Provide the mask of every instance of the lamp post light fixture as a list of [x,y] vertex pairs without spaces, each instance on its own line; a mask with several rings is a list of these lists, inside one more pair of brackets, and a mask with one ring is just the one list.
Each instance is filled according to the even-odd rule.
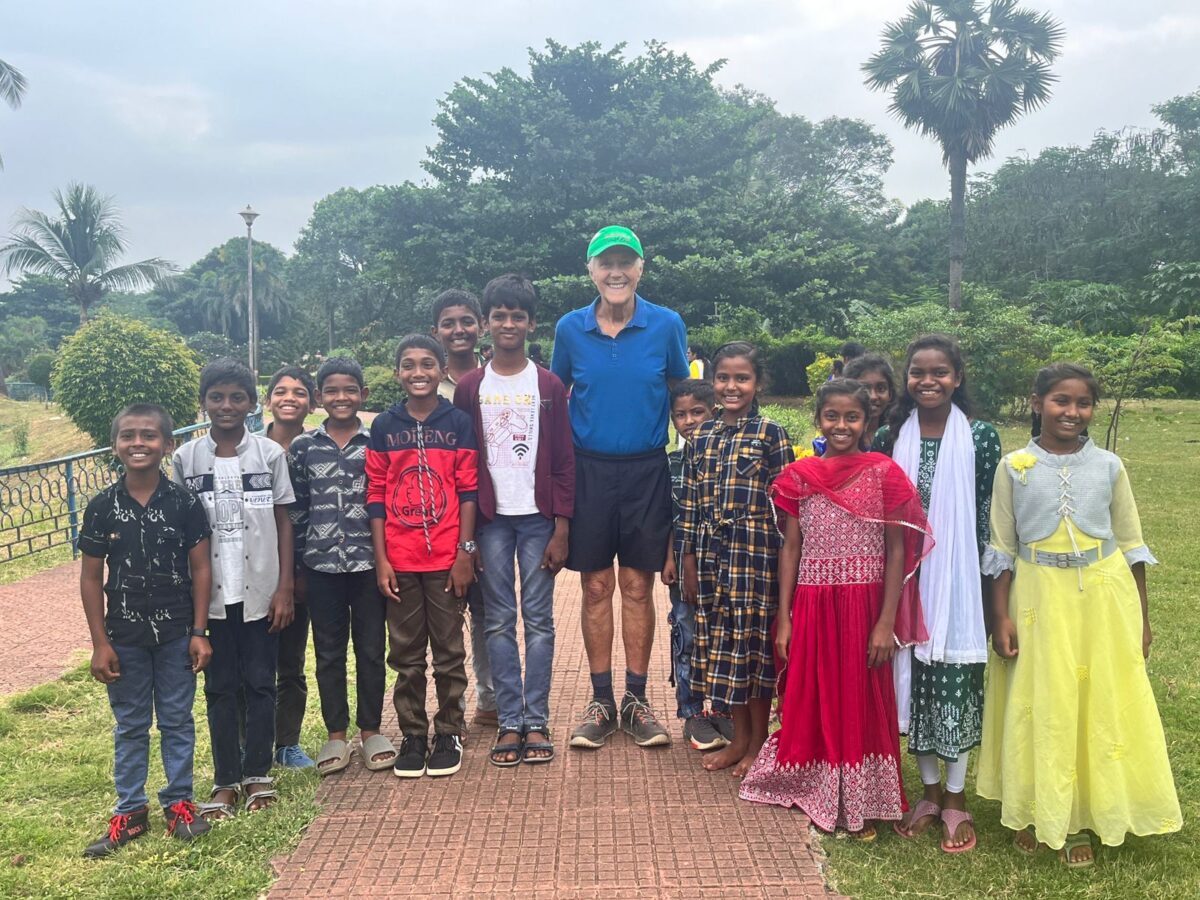
[[258,324],[253,292],[253,250],[252,227],[254,220],[260,215],[248,204],[246,208],[239,213],[247,226],[247,305],[248,327],[248,362],[257,383],[258,373]]

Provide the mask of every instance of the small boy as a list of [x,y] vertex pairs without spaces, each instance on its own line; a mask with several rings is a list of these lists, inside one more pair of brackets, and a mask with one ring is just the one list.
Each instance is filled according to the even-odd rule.
[[[693,647],[695,611],[692,605],[684,601],[678,581],[677,538],[685,449],[678,449],[667,453],[672,481],[674,527],[661,579],[669,588],[671,608],[668,618],[671,630],[672,680],[677,696],[677,717],[684,720],[683,735],[693,749],[705,751],[721,748],[729,743],[732,733],[732,720],[727,713],[716,710],[711,716],[705,712],[703,697],[694,694],[689,685],[690,661]],[[671,419],[682,445],[690,441],[697,427],[714,415],[715,395],[712,383],[703,379],[687,379],[676,384],[671,390]]]
[[[312,768],[315,764],[300,746],[300,735],[307,704],[307,682],[305,672],[305,658],[309,635],[309,613],[305,598],[306,585],[301,562],[305,530],[302,515],[294,508],[290,511],[295,535],[294,556],[294,619],[279,635],[274,763],[289,768]],[[295,438],[304,433],[305,418],[315,409],[317,393],[313,378],[303,368],[288,365],[277,370],[269,381],[266,393],[266,408],[273,418],[267,427],[266,436],[277,443],[286,452]]]
[[323,777],[347,768],[352,750],[348,742],[347,645],[352,636],[356,663],[357,723],[362,741],[361,757],[369,770],[391,769],[396,753],[390,741],[380,733],[385,684],[386,601],[377,588],[372,538],[367,512],[366,452],[371,435],[357,415],[368,394],[361,366],[352,359],[337,357],[326,360],[317,372],[317,395],[328,416],[315,430],[298,436],[290,445],[289,467],[296,499],[293,513],[302,512],[306,527],[299,543],[312,625],[318,687],[328,739],[317,756],[317,770]]
[[[446,375],[438,386],[438,394],[453,403],[457,384],[467,373],[478,370],[482,363],[476,352],[481,330],[482,312],[478,298],[465,290],[451,289],[438,294],[432,305],[432,333],[443,346],[447,358]],[[484,612],[481,585],[476,581],[470,587],[467,598],[472,644],[472,666],[475,677],[476,705],[473,722],[488,726],[497,725],[497,709],[484,624]]]
[[[171,478],[200,497],[212,527],[211,558],[213,575],[209,609],[210,639],[213,653],[204,684],[214,766],[214,788],[201,812],[208,820],[235,816],[239,797],[244,793],[247,812],[266,808],[277,799],[270,772],[274,739],[278,635],[293,618],[293,529],[286,509],[294,500],[285,454],[276,442],[246,430],[245,419],[258,402],[253,373],[240,361],[223,357],[204,366],[200,378],[200,402],[210,421],[209,433],[176,449]],[[239,740],[238,689],[244,693],[246,706],[244,748]]]
[[[461,766],[464,719],[462,701],[467,686],[463,632],[463,600],[474,577],[476,553],[474,538],[477,478],[476,438],[471,418],[436,393],[445,372],[445,355],[440,343],[428,335],[410,335],[401,340],[397,353],[397,378],[408,397],[373,420],[366,460],[368,504],[378,587],[388,600],[389,664],[398,672],[393,699],[403,740],[393,766],[395,776],[406,778],[453,775]],[[438,704],[433,747],[429,748],[426,697],[427,648],[431,648]]]
[[[463,375],[455,392],[455,405],[473,417],[484,463],[479,468],[478,513],[486,634],[499,715],[498,735],[489,760],[500,767],[549,762],[555,754],[549,731],[549,698],[555,635],[553,616],[554,577],[566,561],[570,520],[574,511],[575,462],[566,391],[560,379],[525,356],[525,341],[535,326],[537,294],[531,281],[519,275],[509,274],[492,279],[483,291],[483,310],[495,348],[493,359],[483,368]],[[514,583],[514,556],[519,564],[521,589],[520,608],[525,638],[525,676],[523,681],[517,638],[518,607]]]
[[171,482],[161,471],[161,462],[172,443],[173,422],[165,409],[151,403],[124,407],[112,423],[112,450],[125,469],[123,476],[88,502],[77,544],[82,558],[81,595],[93,645],[91,673],[106,686],[114,718],[114,778],[118,801],[106,833],[83,851],[86,858],[101,858],[148,832],[148,801],[145,791],[149,765],[149,729],[156,710],[166,783],[158,796],[171,835],[187,841],[209,830],[193,803],[194,722],[192,712],[197,673],[208,665],[212,651],[206,636],[210,577],[208,520],[196,497]]

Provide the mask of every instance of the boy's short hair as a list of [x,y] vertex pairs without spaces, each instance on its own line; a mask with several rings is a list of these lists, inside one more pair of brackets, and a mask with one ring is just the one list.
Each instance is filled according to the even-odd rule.
[[476,296],[467,291],[458,289],[448,289],[435,297],[432,303],[432,324],[436,327],[444,310],[449,307],[459,305],[466,307],[475,315],[478,320],[482,321],[483,315],[479,300]]
[[134,403],[126,406],[115,416],[111,424],[110,445],[115,446],[120,424],[123,418],[135,416],[142,417],[155,417],[158,421],[159,427],[165,442],[169,443],[173,440],[174,422],[168,411],[160,405],[149,403]]
[[839,354],[846,362],[862,356],[867,353],[867,349],[863,344],[852,341],[848,341],[841,346]]
[[443,370],[446,365],[446,352],[441,343],[430,335],[422,334],[410,334],[401,339],[396,352],[395,367],[399,370],[403,354],[408,349],[418,348],[427,350],[434,354]]
[[688,396],[693,396],[698,401],[711,408],[715,406],[715,391],[712,383],[703,379],[686,379],[678,382],[670,389],[670,402],[672,409],[677,398]]
[[258,399],[254,375],[246,364],[232,357],[223,357],[212,361],[204,366],[200,374],[199,396],[202,404],[209,388],[218,384],[234,384],[244,389],[251,398]]
[[536,288],[530,280],[521,274],[507,273],[492,279],[485,287],[482,296],[482,314],[485,319],[493,308],[519,309],[527,313],[531,319],[535,319],[538,297]]
[[351,376],[357,383],[360,389],[365,385],[364,373],[360,364],[352,358],[346,357],[330,357],[319,367],[316,378],[316,383],[319,391],[322,387],[325,379],[331,375],[339,374]]
[[315,399],[317,386],[310,374],[300,366],[286,365],[275,372],[271,377],[266,390],[266,397],[270,397],[280,380],[286,377],[300,381],[307,391],[311,400]]

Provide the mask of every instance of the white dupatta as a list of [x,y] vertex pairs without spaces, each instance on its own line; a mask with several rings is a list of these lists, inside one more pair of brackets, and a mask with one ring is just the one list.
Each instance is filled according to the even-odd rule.
[[[944,432],[931,487],[927,517],[937,543],[920,567],[920,588],[923,617],[930,636],[928,642],[898,652],[892,662],[900,730],[907,734],[911,702],[911,653],[924,663],[943,662],[956,664],[985,663],[988,657],[983,612],[976,521],[975,447],[968,418],[956,405],[952,405]],[[913,410],[896,437],[892,457],[916,485],[920,461],[921,440],[917,409]]]

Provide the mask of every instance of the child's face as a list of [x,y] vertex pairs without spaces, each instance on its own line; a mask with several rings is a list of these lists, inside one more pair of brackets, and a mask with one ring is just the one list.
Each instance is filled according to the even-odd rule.
[[432,334],[440,341],[448,354],[468,353],[474,350],[480,336],[480,321],[466,305],[450,305],[441,312]]
[[302,421],[312,410],[313,400],[303,382],[295,378],[284,376],[276,383],[267,399],[267,410],[271,413],[274,420],[284,423],[293,424]]
[[523,351],[527,337],[534,329],[534,322],[527,312],[520,309],[510,309],[506,307],[489,309],[488,316],[488,330],[496,349],[503,351]]
[[325,376],[320,389],[321,404],[332,421],[339,423],[349,422],[356,418],[361,407],[362,402],[368,395],[368,388],[361,386],[352,375],[336,373]]
[[906,389],[918,407],[931,410],[938,409],[951,404],[954,390],[962,383],[962,374],[956,371],[952,362],[943,351],[933,348],[917,351],[911,358],[906,374]]
[[1078,441],[1081,434],[1089,425],[1094,415],[1095,401],[1090,387],[1082,379],[1068,378],[1054,384],[1044,397],[1034,394],[1031,400],[1033,411],[1042,417],[1042,433],[1060,443],[1068,446]]
[[711,407],[691,394],[685,394],[676,397],[673,401],[671,412],[672,424],[679,435],[686,440],[690,440],[697,427],[703,422],[711,418],[713,411]]
[[855,397],[843,395],[832,395],[818,411],[817,424],[826,441],[825,456],[839,456],[859,452],[867,421],[867,412]]
[[210,431],[231,433],[243,428],[246,417],[255,407],[255,397],[240,385],[231,382],[215,384],[209,387],[205,394],[203,403],[204,409],[210,420]]
[[170,444],[170,439],[163,434],[160,420],[154,416],[138,416],[130,415],[122,418],[118,424],[117,434],[113,449],[116,456],[128,472],[137,472],[159,469],[163,457]]
[[437,388],[443,377],[443,372],[437,356],[429,350],[422,348],[409,348],[403,352],[396,375],[399,382],[411,399],[424,399],[436,395]]
[[714,376],[714,386],[718,402],[722,404],[726,418],[731,420],[746,414],[753,402],[758,388],[757,374],[751,361],[744,356],[724,357],[717,365]]
[[877,420],[893,399],[890,382],[881,371],[867,371],[855,379],[866,388],[871,398],[871,417]]

